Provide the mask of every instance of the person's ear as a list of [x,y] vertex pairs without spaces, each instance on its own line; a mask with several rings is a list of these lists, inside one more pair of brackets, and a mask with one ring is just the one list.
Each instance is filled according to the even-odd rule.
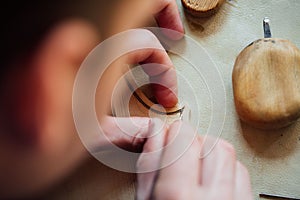
[[0,169],[7,181],[0,181],[1,195],[5,196],[7,193],[11,197],[20,197],[37,193],[42,191],[60,179],[62,175],[68,173],[83,159],[86,152],[75,130],[72,114],[72,96],[73,84],[77,70],[78,70],[82,61],[92,48],[96,46],[99,39],[95,27],[83,21],[73,20],[59,24],[51,29],[40,43],[34,52],[30,52],[31,56],[21,60],[16,61],[14,68],[9,68],[0,88],[0,159],[4,161],[0,165]]
[[81,63],[87,55],[97,43],[101,40],[94,26],[84,21],[74,20],[61,23],[53,28],[48,34],[34,53],[33,53],[27,68],[16,74],[21,74],[13,84],[11,105],[13,112],[10,114],[12,118],[8,119],[12,123],[15,128],[14,132],[22,138],[28,139],[37,143],[47,145],[52,142],[58,142],[58,140],[67,139],[64,132],[74,133],[74,128],[72,118],[72,92],[74,79]]
[[37,64],[44,66],[43,69],[47,68],[47,67],[52,65],[51,69],[56,68],[60,68],[61,65],[74,65],[76,71],[83,60],[100,39],[95,27],[91,24],[85,21],[71,20],[62,23],[53,28],[46,38],[43,42],[41,47],[37,53],[35,57],[37,61],[41,61],[42,62]]

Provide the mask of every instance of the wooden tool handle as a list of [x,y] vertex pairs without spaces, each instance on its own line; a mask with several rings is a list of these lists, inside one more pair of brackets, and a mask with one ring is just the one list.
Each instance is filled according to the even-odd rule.
[[273,129],[285,127],[297,120],[300,116],[300,50],[289,41],[281,39],[266,38],[255,41],[243,50],[239,55],[236,60],[233,72],[233,85],[235,101],[237,112],[242,120],[255,127],[263,129]]

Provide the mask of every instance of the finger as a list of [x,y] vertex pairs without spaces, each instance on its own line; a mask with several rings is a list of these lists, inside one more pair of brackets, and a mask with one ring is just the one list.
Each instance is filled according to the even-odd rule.
[[[173,66],[173,65],[169,59],[169,57],[165,58],[161,57],[161,59],[158,54],[162,54],[163,57],[165,53],[166,52],[154,52],[154,53],[141,63],[144,70],[149,76],[151,78],[149,78],[154,95],[156,98],[159,104],[163,105],[164,107],[169,108],[174,107],[177,103],[178,102],[177,95],[178,92],[177,87],[177,78],[176,71]],[[162,62],[165,64],[142,64],[145,63],[159,63]]]
[[236,165],[236,171],[235,188],[234,192],[235,200],[243,199],[246,200],[251,200],[253,199],[251,189],[251,185],[249,175],[247,169],[239,162],[237,162]]
[[153,195],[156,199],[191,199],[193,192],[190,190],[196,189],[199,185],[200,162],[199,158],[201,146],[195,136],[196,134],[194,130],[189,126],[181,122],[176,122],[169,128],[167,141],[162,158],[161,167],[168,165],[160,171],[157,180],[154,190]]
[[[107,35],[111,35],[125,30],[134,28],[148,26],[145,24],[149,24],[150,19],[154,16],[157,23],[160,27],[168,29],[172,29],[174,32],[169,32],[165,32],[166,35],[175,40],[182,38],[184,31],[183,25],[180,17],[178,8],[175,0],[150,0],[142,1],[138,0],[126,1],[124,0],[116,6],[115,11],[110,20],[110,29],[104,31],[108,31]],[[179,33],[174,34],[175,31]]]
[[120,40],[114,41],[109,50],[113,52],[132,46],[131,49],[137,49],[136,51],[132,51],[124,55],[111,64],[105,71],[100,80],[97,90],[97,97],[101,102],[101,104],[97,104],[97,114],[101,117],[104,115],[109,115],[111,112],[111,105],[113,92],[115,89],[117,83],[121,80],[123,75],[128,71],[128,65],[132,65],[149,63],[158,63],[147,67],[143,65],[145,71],[149,76],[152,82],[157,82],[165,87],[153,86],[153,90],[158,103],[165,107],[173,107],[178,103],[177,94],[177,76],[171,61],[164,49],[154,34],[147,30],[140,29],[125,33]]
[[138,160],[136,166],[138,174],[137,177],[137,186],[136,199],[149,199],[151,194],[156,175],[160,165],[162,150],[164,143],[167,131],[167,127],[161,120],[155,119],[153,119],[150,130],[150,134],[155,136],[148,138],[143,147],[143,151]]
[[125,63],[132,64],[141,63],[144,70],[150,77],[150,82],[157,83],[153,85],[154,94],[157,99],[158,103],[159,103],[165,107],[172,107],[176,105],[178,101],[177,96],[177,80],[176,71],[168,55],[163,48],[157,39],[152,33],[148,31],[144,31],[145,35],[142,35],[143,39],[141,43],[149,43],[154,44],[158,47],[155,49],[146,49],[140,50],[130,53],[126,56],[127,60]]
[[174,30],[181,34],[175,34],[174,32],[170,32],[168,31],[164,33],[169,36],[172,39],[176,40],[181,39],[184,33],[184,30],[182,22],[180,18],[180,16],[178,8],[175,0],[162,0],[158,2],[155,18],[157,22],[160,27]]
[[116,145],[121,148],[128,150],[137,152],[140,151],[146,139],[146,137],[150,132],[150,125],[152,124],[152,120],[149,118],[138,117],[126,118],[119,118],[107,116],[100,119],[100,125],[102,134],[96,138],[91,138],[92,148],[93,146],[94,151],[99,151],[107,149],[111,147],[112,145]]
[[98,142],[98,148],[95,148],[95,153],[102,150],[108,150],[112,148],[111,143],[125,149],[133,151],[143,151],[139,158],[136,164],[136,172],[138,172],[137,199],[146,199],[150,196],[152,189],[154,180],[156,176],[156,170],[159,169],[162,150],[164,143],[167,130],[166,124],[158,119],[142,118],[138,117],[128,118],[124,118],[106,117],[101,120],[100,124],[104,134],[102,138],[95,141]]
[[[203,158],[202,185],[204,187],[209,188],[212,190],[209,194],[211,199],[233,199],[233,192],[235,180],[235,173],[236,161],[234,148],[228,143],[222,140],[217,143],[217,144],[207,156]],[[210,147],[209,141],[205,141],[205,145],[204,149],[207,149],[207,147]],[[215,188],[219,188],[216,193]]]
[[102,118],[100,122],[101,129],[103,133],[102,137],[99,139],[94,141],[94,145],[98,150],[109,147],[111,143],[120,147],[124,149],[137,152],[141,151],[143,146],[147,139],[147,138],[151,137],[155,134],[160,135],[155,131],[159,131],[159,127],[163,130],[163,123],[158,123],[156,119],[152,119],[143,117],[138,117],[122,118],[106,116],[106,117]]

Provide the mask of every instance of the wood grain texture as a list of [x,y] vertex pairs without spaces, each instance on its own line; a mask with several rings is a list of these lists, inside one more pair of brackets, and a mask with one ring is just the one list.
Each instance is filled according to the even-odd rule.
[[232,77],[236,109],[241,119],[247,123],[255,127],[265,129],[273,129],[285,127],[298,119],[300,115],[300,52],[298,48],[287,40],[270,38],[258,40],[251,44],[243,50],[237,58],[235,64]]
[[186,12],[193,16],[198,17],[208,17],[216,13],[217,11],[224,2],[226,0],[181,0],[182,4],[185,9]]
[[151,117],[151,118],[155,117],[167,122],[169,124],[179,119],[184,109],[184,107],[179,107],[179,105],[178,104],[172,108],[165,108],[157,103],[157,102],[152,92],[151,86],[150,85],[146,85],[133,91],[133,88],[137,88],[131,84],[135,84],[129,80],[127,80],[127,83],[130,91],[133,92],[129,102],[129,108],[130,116],[147,117]]

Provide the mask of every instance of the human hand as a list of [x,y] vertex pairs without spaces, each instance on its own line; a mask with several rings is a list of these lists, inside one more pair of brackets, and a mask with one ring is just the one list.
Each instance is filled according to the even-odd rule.
[[[158,148],[162,148],[164,141],[165,133],[162,129],[161,134],[156,137],[150,137],[157,132],[152,127],[162,127],[167,126],[158,120],[147,118],[126,116],[127,118],[114,117],[110,115],[110,108],[112,100],[112,95],[115,89],[115,85],[123,75],[124,71],[120,70],[121,66],[138,63],[151,63],[151,65],[142,65],[142,67],[149,76],[150,82],[160,83],[153,85],[154,94],[157,98],[158,102],[166,107],[171,107],[177,104],[177,82],[176,73],[169,57],[155,36],[150,32],[146,30],[139,30],[137,34],[129,35],[126,41],[134,41],[136,46],[148,46],[150,43],[153,48],[148,48],[134,51],[124,55],[109,67],[101,78],[98,88],[98,93],[96,98],[97,106],[97,112],[102,132],[101,134],[96,134],[90,137],[88,141],[84,141],[90,149],[96,149],[97,152],[106,147],[111,143],[128,150],[136,151],[142,149],[140,148],[144,145],[143,151],[148,144],[149,151],[154,151]],[[126,87],[126,83],[122,85]]]
[[[119,5],[115,8],[115,12],[110,20],[111,30],[106,34],[110,35],[129,29],[147,26],[151,18],[155,17],[154,18],[158,26],[162,28],[171,29],[180,33],[184,33],[184,30],[182,22],[180,18],[179,11],[175,0],[147,0],[143,1],[137,0],[128,1],[124,0],[119,3]],[[173,36],[169,34],[170,38],[176,40],[181,38],[182,36],[179,35]]]
[[[124,73],[120,68],[121,66],[134,64],[138,63],[143,64],[151,63],[151,68],[142,65],[144,70],[149,76],[150,82],[156,82],[161,84],[152,85],[154,94],[160,104],[166,107],[171,107],[176,105],[177,101],[177,80],[175,71],[172,63],[166,52],[157,39],[152,33],[146,30],[141,30],[144,34],[140,37],[134,34],[134,43],[143,46],[147,46],[147,43],[156,48],[148,48],[131,52],[118,59],[106,72],[106,76],[101,77],[98,90],[101,92],[99,100],[96,102],[102,102],[98,108],[98,112],[100,110],[99,120],[103,134],[97,136],[91,139],[90,147],[92,147],[94,153],[97,153],[103,149],[106,149],[112,147],[110,143],[112,143],[124,149],[134,151],[143,150],[144,153],[156,151],[162,148],[165,140],[166,132],[166,125],[160,121],[155,119],[135,117],[122,118],[109,116],[109,109],[112,101],[111,98],[115,85]],[[160,151],[150,159],[151,162],[145,171],[154,171],[158,166],[161,153]],[[157,63],[158,65],[153,65],[153,63]],[[107,101],[103,99],[107,97]],[[161,131],[157,132],[158,128]]]
[[[173,143],[171,147],[164,150],[160,163],[163,165],[173,159],[175,155],[179,155],[182,151],[182,155],[173,163],[157,172],[155,182],[152,187],[149,187],[148,174],[138,174],[137,199],[203,199],[207,200],[218,199],[230,200],[235,199],[243,199],[248,200],[252,199],[250,180],[247,170],[236,158],[234,148],[227,142],[220,140],[213,149],[209,153],[211,145],[210,141],[204,141],[204,138],[198,137],[194,137],[195,133],[191,127],[181,122],[176,122],[170,126],[167,136],[166,144]],[[206,157],[202,158],[200,157],[208,152]],[[189,149],[184,148],[190,143]],[[143,164],[137,167],[144,167]]]
[[[142,50],[144,51],[134,52],[127,56],[124,56],[114,63],[110,68],[110,72],[107,72],[108,76],[101,81],[107,86],[105,88],[101,87],[97,90],[106,91],[104,92],[108,98],[102,100],[102,104],[99,107],[100,112],[109,113],[107,109],[110,105],[111,99],[111,91],[124,72],[121,68],[127,64],[140,64],[138,63],[146,64],[152,62],[168,66],[161,69],[157,68],[145,71],[153,81],[161,82],[161,85],[157,84],[152,85],[154,93],[159,103],[165,107],[172,107],[177,103],[176,92],[177,82],[175,72],[170,70],[172,65],[172,63],[165,52]],[[180,17],[177,5],[175,0],[168,0],[146,1],[132,0],[134,1],[122,1],[119,4],[120,7],[116,7],[116,12],[110,22],[111,26],[108,33],[109,37],[113,34],[132,28],[140,27],[145,25],[144,22],[151,17],[155,18],[158,25],[162,28],[174,30],[174,32],[163,30],[164,33],[172,39],[180,39],[184,33],[184,29]],[[144,36],[143,41],[134,41],[142,46],[148,43],[154,43],[158,49],[163,49],[162,47],[154,36],[148,32]],[[168,91],[167,87],[162,87],[163,84],[170,85],[169,89],[173,90],[174,95]],[[117,46],[112,48],[119,48]]]
[[[91,11],[84,6],[80,6],[81,1],[70,5],[57,2],[50,7],[55,11],[68,10],[68,12],[64,12],[67,16],[57,16],[57,12],[46,12],[41,16],[37,15],[41,26],[36,26],[36,20],[25,20],[34,19],[38,10],[45,11],[44,4],[38,4],[34,6],[29,5],[30,9],[13,16],[12,21],[18,21],[22,19],[24,23],[19,24],[30,28],[29,32],[24,29],[19,32],[18,26],[13,30],[8,31],[7,44],[15,40],[17,35],[29,36],[28,41],[24,43],[13,42],[20,50],[13,48],[8,51],[9,55],[5,62],[9,62],[13,67],[7,65],[3,79],[1,117],[1,130],[8,134],[1,134],[0,156],[2,161],[1,167],[0,196],[19,197],[44,191],[73,170],[82,160],[86,152],[77,134],[74,126],[72,108],[72,95],[74,79],[81,63],[88,53],[100,40],[97,24],[103,25],[104,29],[110,31],[109,27],[106,22],[109,17],[98,17],[95,23],[85,17],[85,13]],[[134,141],[132,137],[128,137],[118,134],[118,129],[112,121],[120,119],[109,117],[107,112],[100,121],[106,135],[114,142],[121,145],[125,144],[133,148],[138,143],[142,146],[144,139]],[[108,2],[96,3],[87,2],[93,9],[90,14],[98,16],[99,12],[107,10]],[[165,53],[150,52],[150,50],[144,52],[145,57],[138,61],[147,61],[147,55],[155,61],[160,62],[161,58],[167,57]],[[142,119],[135,118],[131,120],[148,124],[144,129],[136,133],[148,133],[150,128],[158,124],[148,119]],[[154,4],[161,8],[151,9],[151,15],[158,13],[165,7],[158,3]],[[160,99],[168,99],[167,103],[175,104],[177,100],[171,97]],[[160,77],[164,80],[163,76],[169,77],[170,72],[163,73],[163,69]],[[173,15],[166,14],[170,19],[174,20]],[[99,146],[104,141],[100,135]],[[101,39],[105,38],[105,33],[101,33]],[[104,127],[116,127],[108,130]],[[14,6],[7,10],[14,11]],[[145,5],[142,10],[148,11]],[[179,20],[179,14],[176,18],[175,22]],[[29,178],[36,180],[28,182]],[[154,91],[163,91],[158,88]],[[163,97],[162,93],[156,95]],[[124,124],[130,128],[129,123]],[[159,144],[163,139],[154,144]],[[135,2],[147,2],[139,0]],[[135,126],[132,131],[134,135]],[[76,7],[76,11],[71,8]],[[150,0],[151,4],[155,1]]]

